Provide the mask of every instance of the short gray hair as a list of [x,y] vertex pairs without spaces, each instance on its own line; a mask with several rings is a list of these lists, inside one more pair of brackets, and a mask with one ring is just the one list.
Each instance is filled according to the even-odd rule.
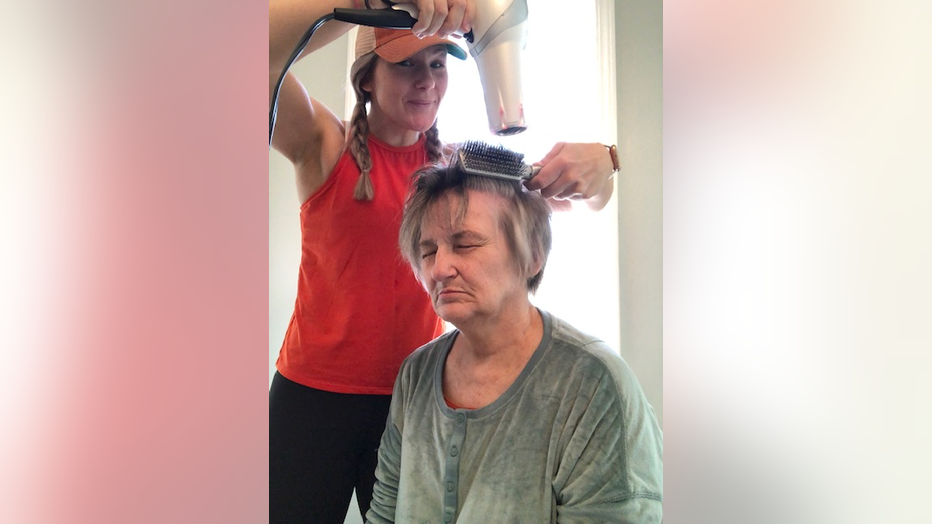
[[[539,192],[529,191],[518,181],[468,174],[451,161],[450,165],[438,164],[429,165],[413,174],[413,186],[405,205],[399,236],[399,246],[403,256],[420,279],[420,247],[422,223],[434,204],[447,194],[458,197],[460,218],[464,217],[468,206],[468,189],[503,196],[511,205],[503,206],[499,216],[499,224],[520,272],[527,274],[528,292],[535,293],[542,280],[544,267],[552,245],[552,234],[550,220],[552,211],[548,202]],[[540,262],[540,270],[533,275],[529,274],[536,262]]]

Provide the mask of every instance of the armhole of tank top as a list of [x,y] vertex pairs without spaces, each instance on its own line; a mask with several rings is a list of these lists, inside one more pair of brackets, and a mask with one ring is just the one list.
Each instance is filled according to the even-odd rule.
[[344,150],[331,172],[328,174],[326,179],[321,186],[316,189],[308,198],[306,201],[301,204],[299,209],[303,212],[308,207],[312,201],[327,190],[336,183],[334,175],[342,170],[344,162],[355,162],[355,160]]

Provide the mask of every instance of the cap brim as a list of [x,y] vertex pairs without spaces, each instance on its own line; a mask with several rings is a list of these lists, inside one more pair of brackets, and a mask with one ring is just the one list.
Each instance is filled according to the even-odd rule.
[[467,55],[465,51],[454,42],[450,40],[436,36],[429,36],[422,39],[410,34],[392,40],[378,47],[375,51],[378,56],[390,62],[396,63],[402,61],[426,48],[437,45],[445,45],[449,54],[461,60],[465,60]]

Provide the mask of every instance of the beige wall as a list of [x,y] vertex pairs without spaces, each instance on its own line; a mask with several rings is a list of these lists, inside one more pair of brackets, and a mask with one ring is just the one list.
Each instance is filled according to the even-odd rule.
[[623,168],[618,184],[620,300],[621,353],[635,371],[662,424],[663,413],[663,120],[663,5],[660,1],[622,0],[615,6],[618,129],[617,133]]

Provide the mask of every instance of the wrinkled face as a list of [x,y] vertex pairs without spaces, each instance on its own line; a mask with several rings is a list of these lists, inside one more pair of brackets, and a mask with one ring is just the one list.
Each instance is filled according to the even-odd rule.
[[362,85],[363,89],[371,94],[370,125],[380,129],[384,136],[412,131],[421,133],[429,129],[435,121],[439,105],[445,94],[448,82],[446,65],[447,50],[445,45],[437,45],[425,49],[398,63],[391,63],[378,58],[371,79]]
[[432,206],[421,224],[420,258],[420,277],[432,300],[435,311],[440,317],[461,329],[499,318],[509,308],[526,306],[528,302],[527,277],[518,268],[499,223],[499,215],[506,201],[503,197],[483,192],[470,190],[469,203],[465,216],[459,221],[460,203],[458,198],[446,196]]

